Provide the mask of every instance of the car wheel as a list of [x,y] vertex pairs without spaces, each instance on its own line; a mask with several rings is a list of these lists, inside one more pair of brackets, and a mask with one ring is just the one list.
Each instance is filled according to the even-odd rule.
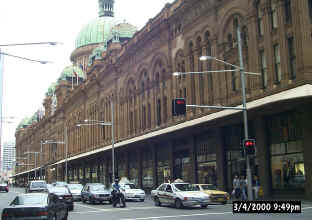
[[154,198],[155,206],[161,206],[161,202],[160,202],[158,197],[156,197]]
[[113,202],[111,198],[109,201],[109,204],[112,204]]
[[141,202],[144,202],[144,199],[140,199]]
[[221,203],[224,205],[228,204],[227,203],[227,201]]
[[178,209],[184,208],[183,207],[183,205],[181,200],[180,199],[176,199],[175,203],[175,207]]
[[207,208],[208,205],[207,204],[205,205],[201,205],[201,208]]

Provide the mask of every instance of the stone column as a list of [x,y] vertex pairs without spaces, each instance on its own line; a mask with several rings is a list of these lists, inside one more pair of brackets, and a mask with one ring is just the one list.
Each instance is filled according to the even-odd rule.
[[170,180],[174,181],[173,180],[174,164],[174,157],[173,152],[174,144],[175,146],[174,140],[170,140],[168,143],[169,151],[169,162],[170,176]]
[[[227,162],[226,162],[224,141],[222,140],[224,140],[222,132],[222,128],[217,128],[215,129],[216,151],[216,162],[217,168],[216,166],[217,180],[217,187],[222,190],[226,190],[227,189],[226,178],[226,168]],[[232,180],[227,180],[230,181]]]
[[190,140],[189,147],[190,156],[191,162],[190,160],[191,166],[191,183],[198,183],[197,168],[196,148],[197,144],[196,142],[196,138],[193,134],[193,136],[191,136],[189,140]]
[[304,162],[305,174],[305,196],[310,199],[312,199],[312,187],[311,189],[312,181],[312,159],[311,161],[312,153],[312,149],[311,145],[312,141],[312,113],[311,115],[312,104],[310,103],[305,105],[303,109],[304,109],[302,116],[302,121],[303,141]]
[[271,193],[272,190],[270,170],[271,170],[270,163],[269,164],[270,158],[270,148],[268,139],[266,131],[265,120],[264,118],[260,117],[259,117],[254,120],[254,126],[256,142],[256,158],[258,161],[258,169],[259,173],[260,185],[262,186],[264,194],[264,197],[268,197]]
[[140,188],[143,188],[142,181],[142,172],[143,174],[142,169],[142,149],[139,148],[137,151],[138,157],[138,164],[139,162],[138,166],[139,172],[138,170],[139,180],[139,184]]
[[157,150],[156,145],[153,144],[151,150],[152,148],[152,156],[153,160],[152,165],[153,163],[152,167],[153,171],[153,188],[154,188],[159,185],[158,181],[157,168]]

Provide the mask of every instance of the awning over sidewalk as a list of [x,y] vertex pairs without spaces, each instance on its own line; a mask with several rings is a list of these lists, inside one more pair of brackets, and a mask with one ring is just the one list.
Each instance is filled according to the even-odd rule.
[[[166,134],[178,131],[187,128],[205,123],[242,112],[242,110],[221,110],[221,111],[214,113],[192,120],[188,121],[172,126],[146,134],[133,138],[123,141],[119,142],[114,145],[114,148],[117,148],[125,146],[129,144],[145,140]],[[305,98],[312,97],[312,85],[307,84],[272,95],[252,101],[247,103],[247,110],[251,110],[279,102],[295,99]],[[82,158],[102,152],[106,151],[111,149],[113,147],[110,145],[91,151],[87,152],[68,158],[67,161],[70,161]],[[53,164],[54,165],[65,163],[67,159],[63,159]],[[28,172],[27,171],[14,175],[16,176],[21,175]],[[235,107],[242,107],[242,105],[238,105],[240,106]]]

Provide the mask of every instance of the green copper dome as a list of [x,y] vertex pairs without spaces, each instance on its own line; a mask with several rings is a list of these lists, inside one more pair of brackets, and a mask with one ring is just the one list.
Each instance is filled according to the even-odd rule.
[[117,20],[113,17],[110,17],[106,16],[104,17],[100,17],[95,20],[94,20],[82,28],[76,39],[75,47],[77,48],[93,44],[104,43],[108,41],[109,39],[109,35],[111,28],[117,24]]
[[26,117],[27,118],[22,119],[22,121],[18,124],[17,129],[25,128],[31,124],[30,122],[30,118]]
[[55,81],[54,83],[52,83],[48,89],[47,93],[46,91],[46,96],[54,96],[52,95],[56,92],[55,91],[57,84]]
[[120,39],[127,38],[132,38],[133,36],[137,31],[137,27],[134,26],[128,23],[122,23],[115,25],[111,30],[109,35],[109,39],[111,39],[116,40],[116,37]]
[[59,77],[58,81],[63,80],[68,80],[68,78],[76,77],[76,73],[79,78],[85,79],[85,76],[83,71],[80,67],[74,66],[69,66],[65,68],[62,72],[60,77]]

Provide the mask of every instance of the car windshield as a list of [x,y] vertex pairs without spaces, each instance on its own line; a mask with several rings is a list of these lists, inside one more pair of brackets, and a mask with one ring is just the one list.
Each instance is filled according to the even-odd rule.
[[104,185],[93,185],[95,186],[91,186],[91,190],[94,191],[104,191],[105,189]]
[[36,188],[46,188],[46,183],[44,182],[32,182],[31,185],[31,187]]
[[5,183],[1,183],[0,186],[7,186],[7,184]]
[[68,188],[71,190],[82,190],[83,186],[80,184],[70,184],[69,186],[68,184]]
[[13,204],[16,205],[26,205],[43,204],[47,204],[47,194],[26,194],[28,195],[19,196],[14,200]]
[[53,193],[68,193],[68,189],[64,187],[54,187],[49,190]]
[[137,187],[133,184],[125,184],[124,187],[126,189],[136,189]]
[[205,190],[216,190],[217,189],[215,185],[209,184],[205,185],[201,185],[202,189]]
[[183,184],[174,184],[175,188],[176,188],[180,191],[197,191],[195,186],[193,184],[185,183]]

